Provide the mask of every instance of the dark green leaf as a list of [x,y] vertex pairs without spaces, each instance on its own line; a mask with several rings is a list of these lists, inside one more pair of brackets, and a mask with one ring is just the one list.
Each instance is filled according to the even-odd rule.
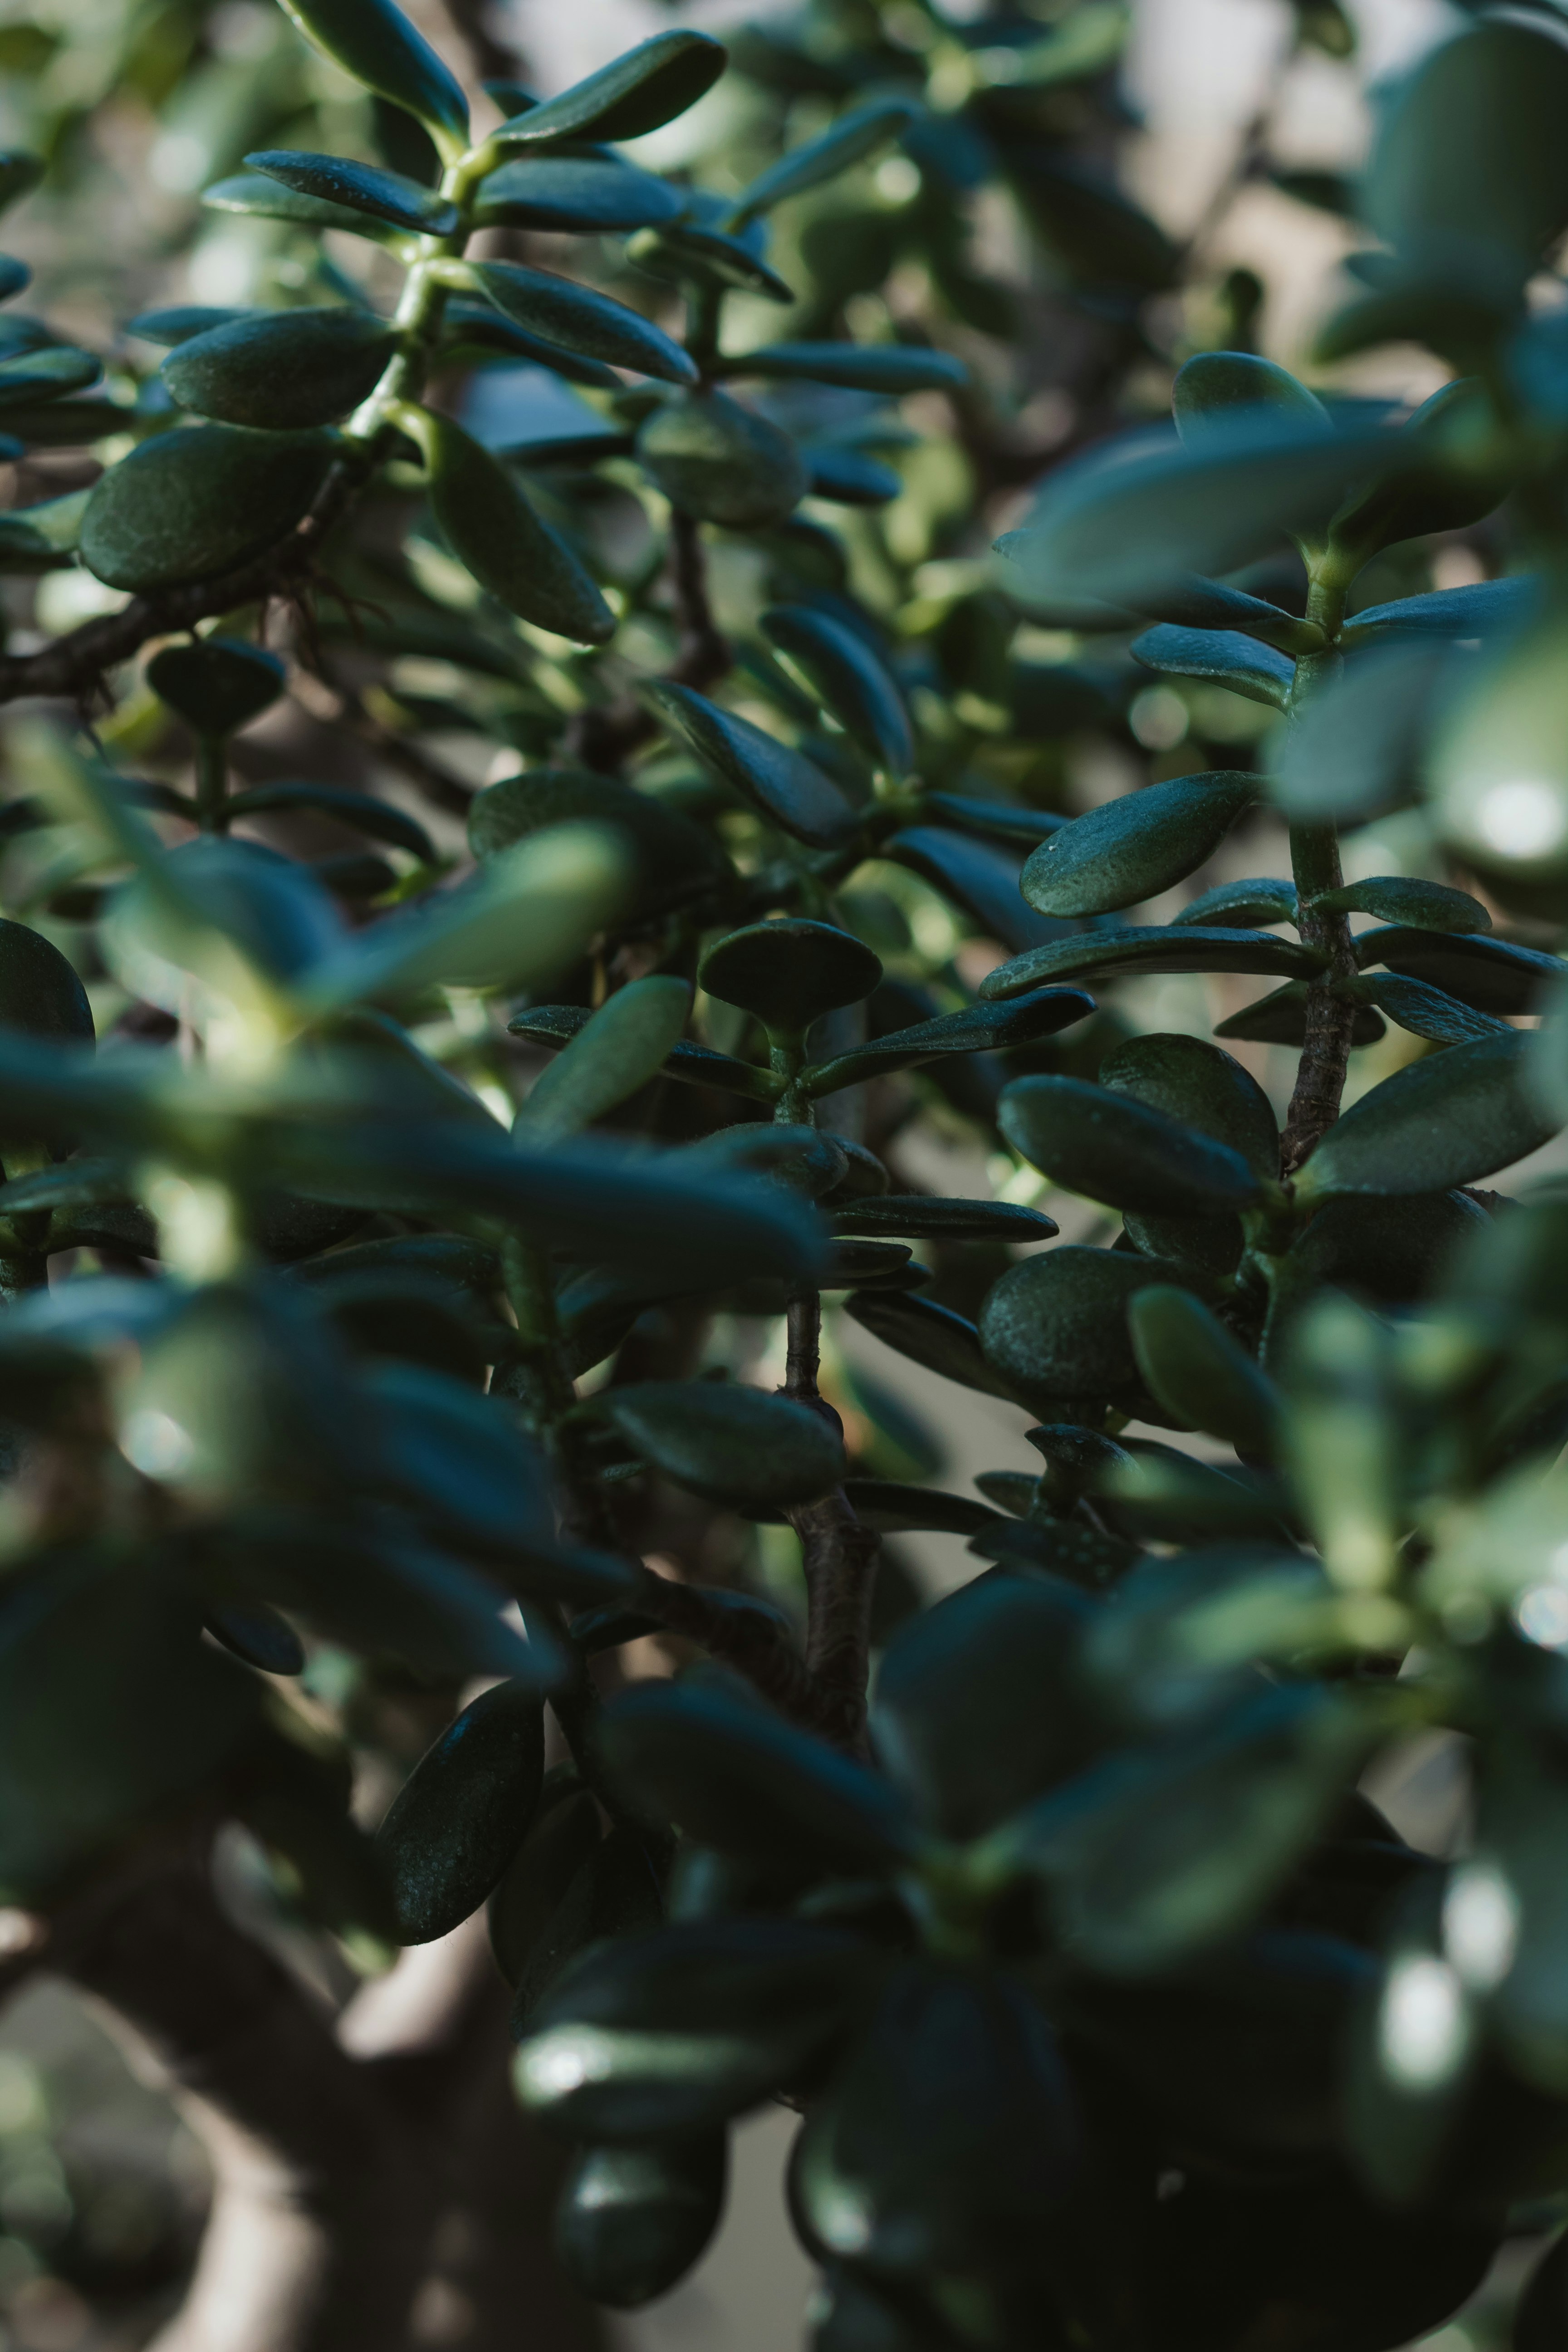
[[510,149],[571,138],[614,142],[641,136],[684,113],[717,80],[728,61],[723,45],[703,33],[681,28],[657,35],[562,93],[508,121],[494,137],[496,143]]
[[1175,1033],[1149,1033],[1119,1045],[1100,1064],[1100,1084],[1200,1130],[1239,1155],[1259,1178],[1274,1179],[1280,1169],[1279,1131],[1273,1109],[1262,1088],[1234,1057],[1204,1040]]
[[992,1522],[995,1515],[991,1508],[968,1497],[883,1478],[847,1478],[843,1490],[858,1518],[881,1534],[922,1530],[972,1536]]
[[1077,1653],[1095,1606],[1080,1591],[1052,1577],[985,1577],[943,1600],[902,1628],[887,1650],[878,1676],[871,1716],[877,1756],[941,1836],[967,1842],[1086,1764],[1101,1746],[1102,1736],[1079,1677]]
[[887,1873],[908,1856],[912,1838],[905,1801],[889,1781],[817,1738],[791,1726],[754,1699],[721,1686],[647,1683],[620,1696],[605,1711],[600,1738],[605,1762],[617,1784],[640,1806],[654,1805],[689,1835],[724,1853],[805,1869],[854,1875]]
[[639,231],[627,244],[628,257],[648,273],[681,286],[693,284],[705,289],[739,289],[785,305],[796,299],[793,289],[770,268],[763,257],[766,237],[761,222],[753,222],[740,236],[731,236],[710,224],[724,214],[723,199],[705,192],[690,192],[683,217],[662,228]]
[[430,1942],[459,1927],[489,1896],[527,1833],[539,1797],[543,1773],[542,1701],[533,1689],[504,1681],[472,1702],[443,1733],[405,1781],[376,1832],[376,1844],[393,1886],[400,1939],[405,1943]]
[[695,2263],[715,2232],[723,2209],[727,2178],[727,2144],[721,2134],[680,2138],[658,2147],[591,2147],[576,2156],[562,2187],[554,2215],[552,2244],[571,2284],[594,2303],[613,2309],[635,2309],[668,2292]]
[[1194,900],[1173,919],[1177,927],[1194,924],[1249,928],[1280,922],[1295,923],[1299,910],[1295,885],[1281,879],[1260,877],[1218,885]]
[[968,382],[966,364],[952,354],[912,344],[862,344],[826,342],[788,342],[763,346],[720,362],[720,373],[727,376],[753,376],[773,379],[796,378],[890,395],[927,389],[949,389]]
[[846,1312],[877,1339],[929,1370],[990,1395],[1016,1402],[1013,1387],[987,1360],[975,1326],[955,1313],[931,1301],[900,1294],[855,1293],[846,1301]]
[[1003,1091],[997,1120],[1005,1140],[1056,1183],[1112,1206],[1173,1215],[1205,1215],[1239,1210],[1258,1199],[1258,1179],[1240,1154],[1154,1107],[1089,1082],[1066,1076],[1039,1076],[1016,1081]]
[[458,207],[449,200],[397,173],[341,157],[288,151],[258,151],[244,159],[249,168],[305,196],[319,198],[412,234],[446,237],[458,226]]
[[1447,638],[1475,638],[1518,625],[1531,616],[1541,599],[1540,583],[1534,575],[1523,574],[1426,593],[1368,609],[1354,615],[1343,634],[1347,649],[1355,647],[1363,630],[1367,639],[1434,635]]
[[204,190],[202,203],[211,208],[254,217],[277,219],[307,227],[333,229],[384,242],[392,239],[395,233],[384,218],[321,195],[304,192],[258,173],[233,175]]
[[1469,934],[1489,931],[1492,920],[1485,908],[1468,893],[1419,878],[1401,877],[1378,877],[1340,887],[1316,897],[1312,905],[1338,911],[1368,913],[1387,923],[1444,933]]
[[997,543],[1017,568],[1019,593],[1027,598],[1097,598],[1111,604],[1135,604],[1190,575],[1224,575],[1273,551],[1287,533],[1321,528],[1349,488],[1380,463],[1399,464],[1396,437],[1368,429],[1325,433],[1313,421],[1299,426],[1288,417],[1235,410],[1205,429],[1201,446],[1186,450],[1152,435],[1136,452],[1095,450],[1055,471],[1028,521]]
[[230,819],[301,808],[329,817],[373,839],[407,851],[424,862],[434,863],[437,854],[430,836],[417,820],[392,803],[344,786],[307,782],[281,782],[248,787],[229,794],[224,806]]
[[282,0],[288,13],[303,35],[364,87],[405,109],[437,136],[445,132],[448,152],[459,152],[468,136],[468,106],[458,80],[391,0]]
[[1141,608],[1151,619],[1208,636],[1238,634],[1289,656],[1322,650],[1321,628],[1277,605],[1234,587],[1194,574],[1152,592],[1140,600]]
[[684,350],[661,329],[627,306],[555,274],[509,262],[458,264],[466,280],[479,289],[511,320],[543,341],[616,367],[629,369],[680,385],[698,382],[698,370]]
[[400,404],[396,419],[420,445],[430,478],[431,507],[437,523],[459,560],[487,593],[526,622],[581,643],[602,644],[614,635],[616,619],[593,579],[571,547],[540,519],[510,474],[480,445],[447,417],[432,411]]
[[757,530],[784,520],[805,491],[805,467],[793,437],[774,423],[716,389],[671,399],[651,412],[638,430],[636,455],[653,482],[679,510],[732,530]]
[[5,209],[28,194],[41,183],[47,167],[43,158],[20,150],[11,149],[0,153],[0,209]]
[[125,430],[133,416],[131,408],[106,398],[56,398],[36,407],[7,409],[5,413],[4,438],[43,446],[88,446]]
[[1210,1310],[1189,1292],[1168,1286],[1155,1286],[1134,1294],[1128,1309],[1130,1333],[1140,1375],[1157,1402],[1188,1425],[1229,1442],[1242,1454],[1268,1456],[1274,1450],[1279,1405],[1273,1384]]
[[609,998],[535,1082],[518,1117],[518,1132],[538,1140],[579,1133],[630,1097],[659,1069],[681,1035],[692,997],[689,982],[674,977],[655,975],[632,982]]
[[[1258,1000],[1254,1004],[1215,1024],[1215,1036],[1292,1046],[1300,1050],[1305,1042],[1308,993],[1305,982],[1290,982]],[[1359,1007],[1354,1014],[1350,1045],[1357,1048],[1373,1044],[1385,1034],[1385,1024],[1370,1005]]]
[[0,919],[0,1026],[43,1039],[92,1041],[94,1025],[85,989],[74,968],[58,948],[37,932],[16,921]]
[[926,794],[922,807],[939,821],[972,832],[1032,846],[1068,821],[1058,814],[1016,804],[989,803],[959,793],[931,793]]
[[854,1049],[806,1072],[805,1081],[810,1093],[818,1097],[867,1079],[953,1054],[1015,1048],[1035,1044],[1093,1013],[1095,1001],[1083,991],[1047,988],[999,1006],[975,1004],[902,1030],[888,1032],[868,1045]]
[[208,1609],[204,1620],[205,1629],[229,1652],[261,1672],[287,1676],[300,1675],[306,1664],[305,1647],[289,1622],[276,1611],[260,1602],[248,1604],[219,1605]]
[[1511,488],[1516,468],[1497,459],[1494,438],[1496,414],[1489,391],[1477,379],[1442,385],[1409,419],[1401,431],[1420,445],[1426,464],[1394,481],[1375,484],[1363,498],[1352,498],[1334,519],[1330,541],[1336,550],[1350,549],[1362,563],[1376,551],[1408,538],[1469,527],[1489,514]]
[[[568,2137],[637,2144],[711,2128],[757,2104],[795,2077],[844,2031],[879,1970],[875,1956],[853,1937],[832,1928],[794,1919],[728,1918],[681,1922],[656,1934],[620,1939],[589,1952],[545,1994],[531,2017],[515,2064],[515,2083],[523,2105]],[[627,1712],[632,1702],[621,1699],[610,1717]]]
[[1332,428],[1329,414],[1316,395],[1282,366],[1254,353],[1233,351],[1203,352],[1187,361],[1178,372],[1173,387],[1172,408],[1183,443],[1202,447],[1240,411],[1248,420],[1276,408],[1283,417],[1322,436]]
[[1134,638],[1130,649],[1134,658],[1152,670],[1182,677],[1215,681],[1247,698],[1275,709],[1283,709],[1294,680],[1296,664],[1288,656],[1235,630],[1179,627],[1163,624]]
[[1559,957],[1488,936],[1474,934],[1437,934],[1405,925],[1367,930],[1359,934],[1352,944],[1360,969],[1381,965],[1439,990],[1479,1011],[1501,1014],[1515,1014],[1537,1008],[1548,985],[1562,979],[1565,966]]
[[840,118],[825,131],[783,155],[747,186],[731,209],[728,225],[734,229],[743,226],[750,218],[836,177],[898,137],[916,120],[920,110],[907,99],[886,99],[867,104]]
[[682,210],[684,192],[626,162],[591,155],[544,155],[521,157],[489,174],[481,184],[475,217],[478,226],[510,226],[581,233],[634,230],[675,219]]
[[622,838],[632,866],[637,907],[640,913],[656,914],[714,890],[731,873],[722,850],[706,829],[649,794],[589,771],[544,767],[507,777],[478,793],[468,806],[468,843],[477,857],[487,859],[545,827],[563,823],[585,823],[611,828]]
[[1447,1050],[1399,1071],[1357,1100],[1317,1146],[1297,1181],[1300,1195],[1314,1201],[1346,1192],[1397,1195],[1441,1192],[1472,1183],[1534,1150],[1558,1131],[1559,1118],[1534,1101],[1527,1079],[1531,1042],[1526,1033],[1509,1032]]
[[1336,992],[1375,1006],[1406,1032],[1445,1045],[1461,1044],[1505,1030],[1508,1025],[1493,1015],[1477,1011],[1424,982],[1403,976],[1389,974],[1358,977],[1339,985]]
[[78,546],[91,489],[81,489],[0,514],[0,571],[32,572],[54,569],[68,562]]
[[[676,1044],[664,1064],[665,1074],[689,1083],[742,1094],[763,1101],[776,1101],[784,1084],[775,1073],[685,1041]],[[563,1045],[579,1034],[591,1016],[584,1006],[539,1006],[515,1016],[508,1024],[509,1033],[551,1047]]]
[[986,1360],[1011,1389],[1050,1418],[1061,1418],[1057,1409],[1065,1399],[1124,1401],[1137,1396],[1138,1373],[1126,1323],[1126,1307],[1134,1293],[1154,1282],[1170,1282],[1202,1293],[1214,1286],[1199,1271],[1132,1254],[1074,1245],[1042,1252],[1013,1266],[989,1291],[977,1326]]
[[795,751],[738,715],[723,709],[689,688],[662,681],[645,689],[668,730],[722,782],[738,792],[773,823],[816,848],[838,847],[859,822],[855,810],[826,774]]
[[219,327],[228,326],[256,314],[250,310],[196,305],[180,305],[141,313],[127,322],[125,332],[159,345],[176,346]]
[[574,1878],[597,1854],[602,1839],[597,1808],[572,1764],[555,1767],[544,1775],[532,1822],[489,1900],[488,1922],[492,1950],[504,1977],[514,1988],[519,1984],[540,1940]]
[[282,541],[308,511],[322,484],[334,454],[324,434],[263,434],[221,424],[160,433],[115,464],[96,485],[83,520],[79,550],[86,568],[107,584],[144,593],[224,573]]
[[96,383],[102,373],[101,364],[92,354],[64,346],[51,346],[21,352],[11,359],[0,360],[0,416],[7,416],[12,410],[24,409],[41,400],[49,401],[59,395],[79,392]]
[[998,1574],[1016,1575],[1021,1570],[1038,1570],[1092,1594],[1110,1587],[1142,1556],[1136,1545],[1079,1519],[1000,1519],[973,1537],[969,1549],[980,1557],[998,1562]]
[[804,1403],[746,1387],[722,1382],[664,1381],[614,1387],[595,1399],[591,1411],[612,1424],[644,1461],[687,1487],[732,1507],[797,1504],[818,1497],[840,1483],[846,1470],[841,1440],[830,1422]]
[[1008,1202],[949,1200],[922,1195],[887,1195],[830,1208],[835,1233],[848,1234],[894,1234],[918,1238],[950,1239],[988,1239],[1021,1244],[1050,1239],[1058,1230],[1054,1221],[1040,1211]]
[[326,425],[346,415],[371,394],[397,345],[396,332],[370,312],[344,306],[248,316],[184,341],[163,365],[163,376],[175,400],[190,410],[234,425],[291,430]]
[[162,648],[147,666],[146,677],[153,689],[201,738],[225,737],[240,728],[275,702],[285,688],[288,673],[278,656],[239,639],[216,635]]
[[819,1017],[840,1006],[859,1003],[872,993],[883,976],[880,960],[850,933],[801,918],[783,918],[731,933],[709,950],[699,968],[699,982],[708,993],[752,1013],[770,1031],[785,1034],[806,1032]]
[[915,761],[913,735],[900,688],[889,669],[859,633],[830,615],[802,604],[773,607],[761,617],[763,633],[862,750],[891,777],[902,779]]
[[1029,904],[1048,916],[1086,916],[1114,911],[1159,894],[1207,861],[1239,815],[1258,796],[1258,779],[1247,772],[1218,771],[1160,782],[1108,803],[1052,833],[1029,855],[1019,884]]
[[28,265],[11,256],[0,255],[0,301],[7,300],[25,289],[32,281],[32,271]]
[[1046,983],[1097,971],[1129,974],[1203,971],[1279,972],[1310,976],[1322,967],[1319,952],[1265,932],[1194,924],[1172,927],[1109,927],[1049,942],[1016,956],[987,975],[979,992],[985,1000],[1008,997]]
[[927,878],[973,921],[983,935],[997,940],[1015,953],[1033,949],[1037,942],[1059,935],[1062,926],[1036,913],[1023,901],[1018,887],[1018,861],[1015,853],[944,826],[921,824],[900,829],[882,845],[882,854]]
[[1273,1689],[1246,1701],[1216,1726],[1191,1740],[1118,1754],[1039,1804],[997,1838],[1007,1841],[1020,1865],[1040,1876],[1059,1929],[1089,1965],[1112,1975],[1144,1976],[1235,1931],[1253,1916],[1290,1869],[1351,1783],[1376,1733],[1374,1720],[1328,1690],[1309,1685]]
[[847,2257],[866,2263],[872,2276],[929,2283],[944,2275],[991,2281],[1062,2224],[1079,2176],[1079,2137],[1071,2083],[1043,2011],[1007,1977],[920,1960],[900,1967],[870,2025],[811,2112],[795,2149],[791,2173],[792,2207],[810,2249],[821,2258]]

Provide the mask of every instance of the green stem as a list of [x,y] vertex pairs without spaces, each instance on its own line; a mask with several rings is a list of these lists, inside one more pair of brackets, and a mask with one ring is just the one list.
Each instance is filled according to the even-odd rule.
[[[1307,982],[1304,1041],[1280,1149],[1282,1174],[1293,1175],[1339,1115],[1355,1015],[1354,1003],[1335,992],[1336,985],[1355,974],[1356,967],[1347,917],[1316,903],[1342,881],[1337,826],[1330,823],[1295,824],[1289,829],[1292,871],[1300,902],[1298,926],[1303,944],[1318,950],[1327,960],[1323,969]],[[1313,577],[1306,617],[1321,625],[1329,642],[1328,650],[1299,659],[1288,714],[1295,719],[1307,701],[1338,676],[1342,660],[1334,644],[1343,622],[1347,583],[1321,574]]]
[[198,740],[195,765],[197,823],[204,835],[226,831],[226,804],[228,782],[228,767],[225,738],[206,736]]
[[344,427],[346,436],[374,449],[390,436],[393,413],[399,403],[417,403],[425,389],[441,330],[449,287],[442,278],[441,264],[462,257],[472,231],[474,201],[485,175],[500,160],[498,154],[481,146],[451,165],[443,175],[440,193],[458,205],[460,218],[448,236],[418,238],[393,321],[400,344],[375,388]]

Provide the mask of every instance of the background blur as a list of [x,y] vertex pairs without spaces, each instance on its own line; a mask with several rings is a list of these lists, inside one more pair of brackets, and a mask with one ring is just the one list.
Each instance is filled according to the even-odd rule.
[[[1119,158],[1124,183],[1171,235],[1203,239],[1209,276],[1251,270],[1265,289],[1256,332],[1261,350],[1302,368],[1316,322],[1332,307],[1353,226],[1242,172],[1254,124],[1268,115],[1273,162],[1305,173],[1353,173],[1368,137],[1370,89],[1460,20],[1441,0],[1347,0],[1359,53],[1347,61],[1293,47],[1295,12],[1286,0],[1135,0],[1121,87],[1129,117]],[[35,118],[16,101],[17,78],[44,70],[63,119],[91,124],[77,163],[98,192],[86,240],[79,197],[43,195],[22,210],[11,245],[37,269],[37,304],[89,343],[153,300],[243,301],[244,225],[216,221],[178,265],[165,258],[198,191],[255,142],[249,125],[279,77],[299,72],[301,47],[271,0],[226,0],[210,16],[206,62],[162,101],[115,79],[131,0],[43,0],[32,10],[0,5],[0,144],[31,138]],[[71,1995],[47,1983],[27,1991],[0,2019],[0,2352],[125,2352],[144,2341],[169,2305],[200,2224],[204,2187],[201,2155],[162,2100],[137,2084],[105,2032]],[[798,2352],[812,2276],[784,2222],[779,2177],[794,2119],[775,2112],[739,2132],[730,2212],[716,2245],[687,2283],[650,2312],[609,2323],[608,2340],[626,2352]],[[767,0],[697,0],[677,13],[654,0],[500,0],[458,13],[521,60],[531,86],[548,95],[668,22],[672,15],[712,30],[773,14]],[[858,1331],[844,1341],[865,1372],[942,1433],[944,1484],[962,1490],[976,1471],[1038,1466],[1022,1435],[1027,1417],[925,1376]],[[1403,1756],[1376,1792],[1412,1842],[1439,1846],[1457,1834],[1451,1770],[1440,1745]],[[691,165],[723,143],[743,95],[724,81],[691,113],[644,143],[660,165]],[[1337,373],[1341,386],[1419,400],[1437,381],[1429,358],[1394,349]],[[1167,687],[1151,685],[1133,709],[1138,740],[1181,771],[1181,703]],[[1191,993],[1204,982],[1144,982],[1132,1010],[1142,1026],[1207,1030]],[[907,1538],[907,1558],[934,1591],[973,1570],[957,1538]],[[1394,820],[1353,845],[1350,873],[1399,872],[1412,854]],[[1079,804],[1107,797],[1140,774],[1101,745],[1072,778]],[[104,596],[83,573],[61,572],[47,583],[56,626],[85,616]],[[1432,2352],[1470,2352],[1493,2341],[1487,2299],[1429,2342]],[[957,1144],[934,1189],[985,1194],[991,1188],[984,1155]],[[456,62],[463,52],[441,0],[413,0],[409,12]],[[1213,876],[1277,870],[1257,827]],[[463,2313],[433,2306],[423,2332],[433,2346],[462,2340]],[[1458,547],[1441,553],[1436,585],[1458,584],[1468,558]],[[1092,1213],[1069,1202],[1061,1213],[1068,1238],[1086,1237]],[[1000,206],[975,232],[1005,248],[1009,225]],[[1360,1084],[1385,1074],[1374,1052],[1362,1058]],[[529,2343],[528,2315],[518,2314],[517,2343]],[[1034,406],[1048,429],[1049,389]]]

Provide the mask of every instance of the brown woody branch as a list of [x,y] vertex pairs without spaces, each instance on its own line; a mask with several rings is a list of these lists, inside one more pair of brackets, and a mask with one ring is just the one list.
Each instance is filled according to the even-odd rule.
[[[856,1753],[864,1748],[871,1614],[879,1538],[858,1518],[841,1487],[831,1492],[786,1514],[801,1543],[808,1609],[805,1666],[817,1694],[817,1727],[836,1744]],[[786,1317],[786,1375],[784,1394],[810,1406],[843,1434],[838,1416],[819,1393],[820,1295],[805,1288],[789,1297]]]
[[151,639],[193,628],[197,623],[247,604],[300,593],[310,576],[323,540],[344,510],[362,476],[342,462],[331,467],[310,512],[286,540],[262,556],[227,572],[153,596],[137,597],[121,612],[91,620],[35,652],[20,656],[0,656],[0,703],[26,698],[68,698],[82,704],[98,692],[105,672],[132,658]]

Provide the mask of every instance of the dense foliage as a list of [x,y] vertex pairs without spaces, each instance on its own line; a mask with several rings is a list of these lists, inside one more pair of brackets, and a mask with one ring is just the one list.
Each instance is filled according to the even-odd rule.
[[[0,259],[0,425],[26,494],[0,520],[0,568],[15,575],[0,930],[0,1883],[22,1971],[40,1959],[75,1974],[158,2043],[172,2076],[264,2143],[283,2134],[221,1991],[236,1930],[163,1902],[243,1823],[276,1911],[371,1972],[488,1909],[525,2107],[571,2148],[554,2242],[595,2301],[630,2307],[663,2292],[711,2237],[732,2120],[773,2097],[800,2113],[792,2219],[820,2266],[819,2352],[1089,2346],[1392,2347],[1453,2313],[1568,2194],[1568,1198],[1479,1191],[1568,1118],[1568,1059],[1552,1017],[1568,915],[1568,342],[1552,252],[1568,229],[1568,44],[1545,9],[1479,16],[1415,68],[1380,114],[1353,296],[1326,329],[1317,362],[1423,343],[1453,379],[1415,412],[1321,394],[1249,349],[1160,340],[1184,258],[1106,170],[1121,18],[1100,0],[1041,21],[836,5],[738,35],[739,108],[694,183],[631,158],[720,82],[726,51],[669,29],[543,103],[493,79],[476,130],[451,70],[388,0],[292,0],[262,68],[225,57],[198,10],[157,50],[133,11],[115,57],[156,99],[232,77],[183,134],[211,217],[246,226],[258,299],[133,318],[105,366],[17,306],[27,271]],[[1029,1423],[1038,1475],[998,1471],[979,1500],[930,1484],[934,1458],[837,1317]],[[289,2341],[385,2348],[401,2341],[438,2206],[391,2216],[396,2258],[330,2266],[289,2304]],[[1474,1833],[1457,1859],[1413,1849],[1357,1788],[1413,1732],[1469,1743]],[[1194,1031],[1140,1027],[1151,974],[1258,976],[1217,1034],[1295,1058],[1284,1122],[1248,1064]],[[47,28],[13,61],[69,203],[98,101],[50,96]],[[1003,1198],[944,1198],[921,1184],[910,1136],[980,1144]],[[1271,809],[1290,874],[1223,881],[1184,899],[1187,878]],[[1186,751],[1077,815],[1072,747]],[[986,274],[969,234],[979,191],[1039,239],[1019,283]],[[967,1539],[973,1572],[924,1607],[897,1538],[935,1529]],[[1345,882],[1340,837],[1403,812],[1415,869]],[[1550,2250],[1525,2290],[1519,2352],[1543,2352],[1568,2319],[1568,2270]],[[1030,440],[1037,349],[1073,352],[1054,445]],[[322,781],[255,766],[269,729],[318,725]],[[1259,291],[1242,273],[1205,293],[1220,344],[1248,346]],[[1433,589],[1437,535],[1469,537],[1495,576]],[[997,562],[983,536],[993,503],[1046,472]],[[1173,374],[1174,429],[1135,415],[1135,384]],[[1303,10],[1299,37],[1342,54],[1345,21]],[[1050,1189],[1099,1208],[1053,1242]],[[624,1671],[650,1633],[675,1675]]]

